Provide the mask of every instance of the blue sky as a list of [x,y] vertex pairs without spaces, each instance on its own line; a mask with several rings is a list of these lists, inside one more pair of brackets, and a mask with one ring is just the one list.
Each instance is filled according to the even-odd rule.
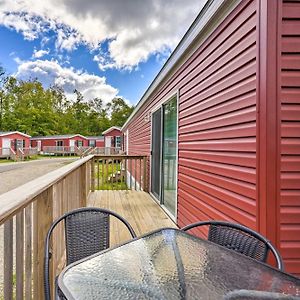
[[0,62],[9,74],[21,79],[38,78],[46,87],[50,84],[58,84],[64,89],[68,97],[72,98],[74,89],[81,91],[86,100],[98,96],[108,103],[114,96],[122,96],[132,104],[136,104],[147,88],[200,10],[205,1],[182,0],[155,0],[146,2],[137,0],[101,1],[87,0],[83,2],[79,0],[53,0],[37,2],[33,0],[5,0],[0,2],[0,35],[1,39],[0,56]]

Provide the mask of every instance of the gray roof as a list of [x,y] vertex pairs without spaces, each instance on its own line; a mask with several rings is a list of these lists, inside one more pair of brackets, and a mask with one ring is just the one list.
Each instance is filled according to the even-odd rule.
[[87,139],[104,140],[104,136],[86,136]]
[[30,139],[34,140],[38,140],[53,139],[66,139],[71,138],[77,136],[79,136],[86,139],[86,137],[79,134],[68,134],[66,135],[57,135],[41,136],[35,136]]

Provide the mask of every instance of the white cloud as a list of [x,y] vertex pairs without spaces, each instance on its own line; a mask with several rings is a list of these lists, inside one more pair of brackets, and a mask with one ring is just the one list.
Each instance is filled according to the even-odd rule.
[[51,29],[57,32],[56,43],[56,48],[71,51],[81,44],[85,44],[93,50],[100,49],[101,44],[108,41],[108,52],[103,56],[103,51],[99,51],[96,55],[100,69],[114,68],[133,68],[140,62],[147,60],[151,54],[168,52],[173,49],[207,0],[154,0],[150,1],[130,0],[109,1],[87,0],[46,0],[42,1],[30,0],[1,0],[0,5],[0,24],[22,33],[26,39],[32,40],[38,37],[44,37],[44,32]]
[[44,56],[49,54],[50,50],[49,49],[45,50],[37,50],[35,48],[32,56],[32,58],[40,58]]
[[17,78],[25,80],[38,78],[45,86],[57,85],[63,88],[66,94],[69,99],[75,99],[74,92],[75,88],[82,93],[85,100],[88,100],[97,97],[101,98],[106,103],[112,100],[116,96],[118,95],[118,90],[106,83],[106,78],[80,71],[70,68],[62,67],[57,61],[41,60],[34,61],[20,61],[17,71],[15,75]]

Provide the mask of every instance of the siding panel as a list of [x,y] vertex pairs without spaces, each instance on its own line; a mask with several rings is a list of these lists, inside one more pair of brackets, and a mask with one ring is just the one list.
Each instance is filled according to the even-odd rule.
[[282,36],[281,43],[281,92],[280,96],[281,108],[280,112],[281,124],[281,151],[280,202],[279,218],[280,224],[280,233],[279,235],[281,250],[285,263],[287,271],[300,275],[300,2],[294,2],[284,1],[283,3],[281,29]]
[[256,119],[256,39],[255,26],[256,22],[255,1],[251,1],[251,5],[245,7],[230,24],[231,28],[237,21],[241,25],[234,33],[225,27],[222,32],[222,36],[227,35],[222,44],[226,45],[226,50],[221,48],[217,59],[215,59],[218,40],[206,46],[206,55],[188,77],[189,81],[180,85],[179,126],[179,134],[178,215],[178,224],[182,226],[197,220],[218,219],[223,219],[244,224],[252,228],[256,228]]

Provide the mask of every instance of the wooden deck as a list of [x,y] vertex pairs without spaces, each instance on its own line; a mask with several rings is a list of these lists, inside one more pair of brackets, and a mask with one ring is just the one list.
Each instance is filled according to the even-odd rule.
[[[176,224],[169,218],[158,204],[153,200],[149,194],[141,191],[111,190],[106,190],[102,191],[97,191],[90,193],[88,200],[88,206],[92,206],[110,209],[116,212],[126,219],[132,226],[138,236],[162,227],[176,227]],[[112,221],[111,226],[111,246],[118,244],[130,239],[130,236],[125,226],[121,223],[116,221]]]

